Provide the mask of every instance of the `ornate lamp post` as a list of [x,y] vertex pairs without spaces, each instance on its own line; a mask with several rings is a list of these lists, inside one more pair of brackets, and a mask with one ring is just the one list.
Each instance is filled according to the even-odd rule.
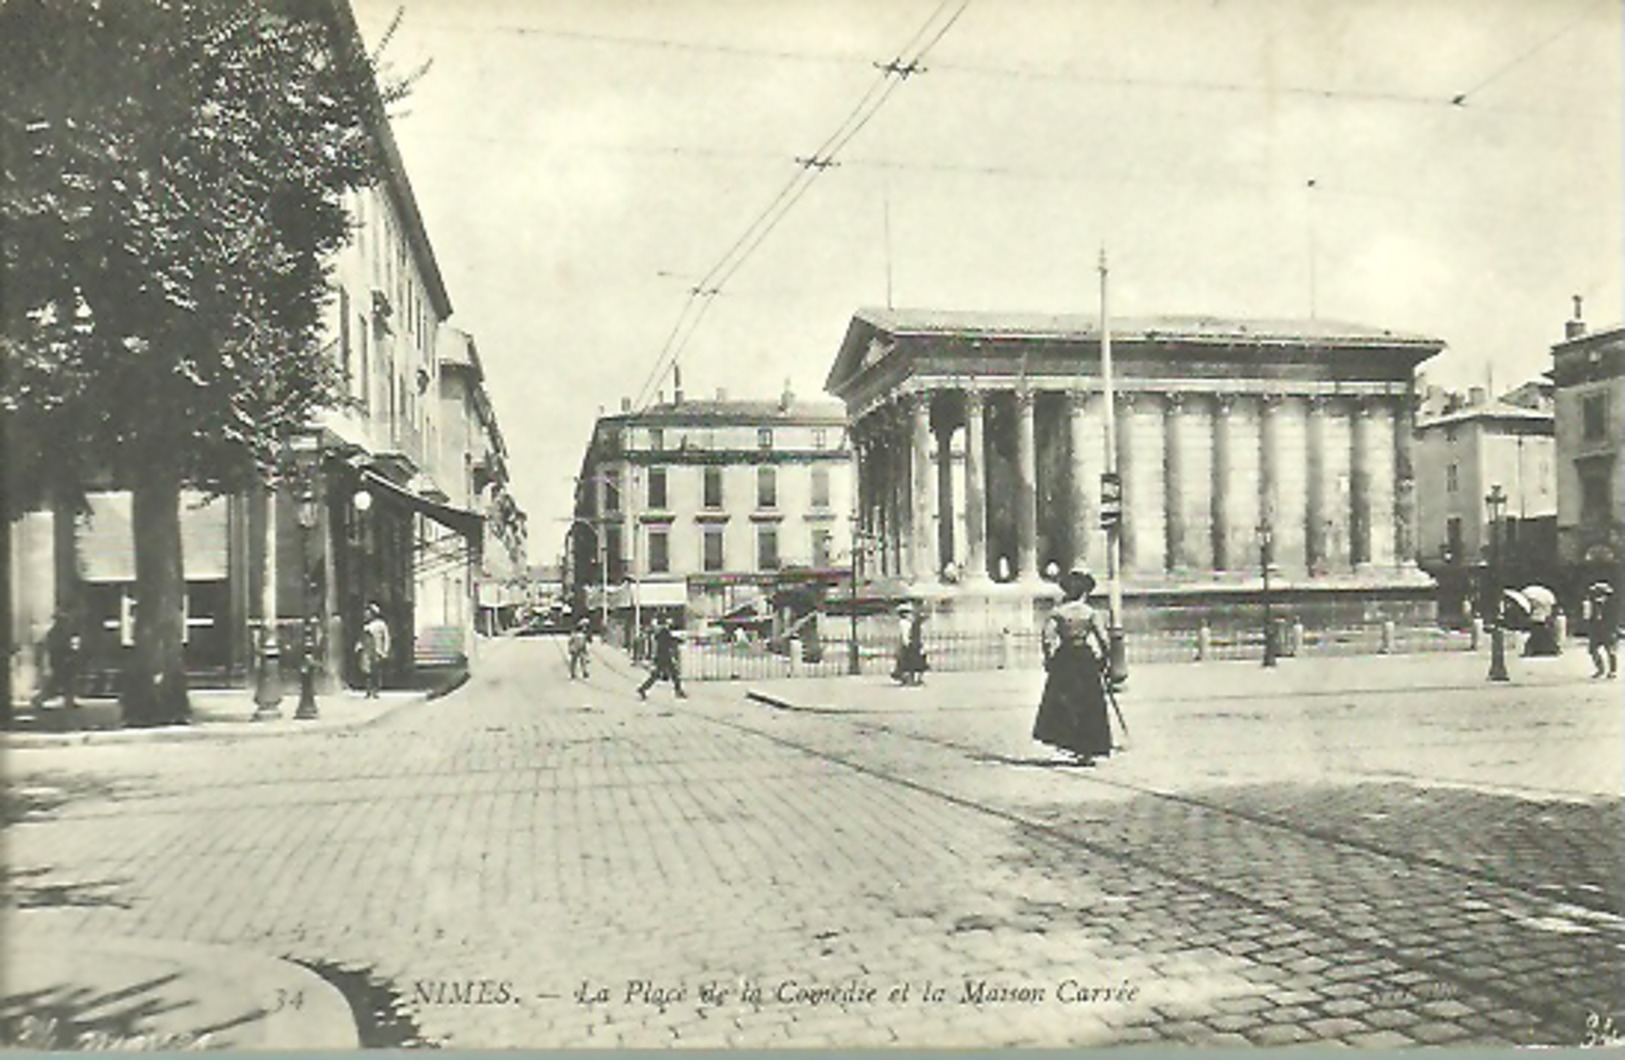
[[1270,578],[1272,563],[1273,528],[1267,519],[1257,527],[1262,583],[1263,630],[1263,652],[1262,665],[1267,668],[1277,666],[1277,651]]
[[1500,528],[1508,498],[1500,484],[1494,484],[1485,499],[1489,517],[1490,575],[1490,590],[1493,596],[1490,616],[1491,622],[1491,659],[1487,680],[1494,682],[1510,681],[1506,663],[1503,618],[1504,611],[1500,567]]
[[301,569],[304,576],[302,587],[302,610],[303,618],[300,667],[300,694],[294,717],[301,720],[317,719],[319,711],[315,696],[315,676],[319,646],[320,617],[314,602],[315,581],[312,575],[310,541],[319,519],[315,483],[316,469],[308,468],[302,471],[297,516],[301,532]]

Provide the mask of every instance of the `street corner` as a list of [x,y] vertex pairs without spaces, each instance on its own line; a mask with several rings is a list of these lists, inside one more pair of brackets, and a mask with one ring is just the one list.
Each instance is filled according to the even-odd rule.
[[15,1050],[47,1052],[346,1052],[360,1047],[355,1018],[343,994],[308,969],[278,958],[238,948],[145,939],[105,937],[58,931],[10,919],[3,962],[5,994],[0,1000],[0,1044]]
[[25,750],[89,746],[213,741],[219,742],[328,733],[370,727],[408,705],[424,704],[440,692],[419,690],[386,692],[373,699],[347,689],[318,697],[315,717],[298,717],[292,704],[278,706],[272,715],[261,710],[254,702],[251,691],[232,689],[190,691],[191,719],[188,723],[150,727],[124,727],[119,707],[115,700],[86,700],[71,709],[61,708],[15,712],[8,728],[0,733],[0,749]]

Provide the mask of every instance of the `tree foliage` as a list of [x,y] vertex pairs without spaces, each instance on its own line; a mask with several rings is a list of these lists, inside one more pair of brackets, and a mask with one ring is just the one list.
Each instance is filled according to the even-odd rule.
[[178,460],[187,481],[205,487],[238,487],[255,464],[267,468],[279,436],[337,397],[332,362],[319,349],[328,263],[350,233],[342,192],[371,181],[376,168],[369,120],[381,113],[370,59],[334,32],[338,15],[329,0],[7,0],[0,10],[0,151],[6,170],[0,217],[4,224],[6,410],[47,439],[78,445],[116,470],[153,459]]
[[[329,263],[351,233],[343,193],[372,181],[379,168],[374,125],[384,118],[372,59],[359,46],[345,0],[0,0],[0,236],[3,240],[0,336],[6,368],[0,403],[7,417],[8,510],[35,502],[48,482],[102,470],[136,494],[136,510],[164,526],[179,484],[229,491],[272,473],[281,438],[340,397],[335,362],[321,348]],[[164,633],[178,632],[180,558],[147,557],[148,587],[143,591],[143,532],[136,528],[139,601],[163,612]],[[162,662],[146,654],[148,671],[178,665],[179,643],[163,636]],[[179,554],[178,530],[158,528],[151,541]]]

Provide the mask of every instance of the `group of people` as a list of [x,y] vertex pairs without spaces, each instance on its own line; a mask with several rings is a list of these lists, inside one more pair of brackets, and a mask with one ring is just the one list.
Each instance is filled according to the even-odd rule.
[[[650,672],[636,690],[640,699],[646,699],[649,691],[657,682],[666,681],[672,683],[677,698],[687,698],[681,678],[679,635],[668,619],[663,618],[656,622],[651,638],[652,653]],[[576,623],[567,640],[566,652],[569,675],[572,680],[590,678],[591,658],[591,633],[589,620],[583,618]]]

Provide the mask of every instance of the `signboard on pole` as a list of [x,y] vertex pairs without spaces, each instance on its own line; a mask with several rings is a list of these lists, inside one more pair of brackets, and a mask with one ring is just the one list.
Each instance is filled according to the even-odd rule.
[[1112,472],[1107,472],[1100,475],[1100,499],[1099,516],[1100,526],[1107,529],[1114,528],[1119,524],[1121,515],[1121,482],[1119,474]]

